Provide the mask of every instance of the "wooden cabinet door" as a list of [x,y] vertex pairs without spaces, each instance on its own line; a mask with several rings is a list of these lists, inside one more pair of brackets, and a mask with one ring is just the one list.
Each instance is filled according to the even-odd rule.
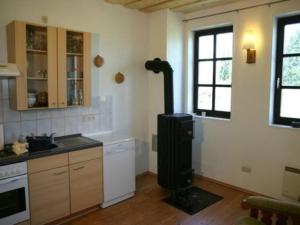
[[39,225],[48,223],[66,216],[70,215],[70,208],[69,185],[69,176],[68,167],[67,166],[58,168],[45,171],[29,175],[29,187],[30,203],[31,221],[31,225]]
[[14,21],[7,25],[7,41],[8,63],[16,63],[20,71],[21,75],[15,79],[9,79],[10,103],[11,107],[17,110],[24,110],[42,108],[57,108],[57,29],[54,27],[50,27],[33,24],[18,21]]
[[91,68],[92,64],[91,59],[91,34],[86,32],[81,32],[68,30],[63,28],[58,28],[57,36],[58,38],[58,51],[57,55],[58,59],[58,107],[63,108],[69,106],[89,106],[91,103]]
[[87,161],[70,165],[70,185],[71,207],[71,214],[99,204],[103,201],[103,195],[102,172],[102,159],[95,159]]

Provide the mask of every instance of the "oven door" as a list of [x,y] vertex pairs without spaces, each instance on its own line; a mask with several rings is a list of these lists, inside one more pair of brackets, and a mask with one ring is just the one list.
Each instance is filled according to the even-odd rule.
[[29,211],[28,190],[28,186],[27,175],[23,175],[15,177],[0,180],[0,225],[12,225],[29,219]]

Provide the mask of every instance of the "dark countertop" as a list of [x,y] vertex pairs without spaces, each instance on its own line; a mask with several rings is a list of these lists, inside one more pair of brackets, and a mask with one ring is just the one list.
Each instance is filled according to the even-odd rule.
[[83,149],[95,147],[104,145],[100,142],[83,136],[80,134],[74,134],[76,135],[71,135],[59,137],[55,138],[55,143],[58,147],[47,150],[44,150],[36,152],[29,152],[19,155],[12,153],[4,157],[0,157],[0,166],[26,161],[32,159],[44,157],[53,155],[66,153],[74,151],[83,150]]

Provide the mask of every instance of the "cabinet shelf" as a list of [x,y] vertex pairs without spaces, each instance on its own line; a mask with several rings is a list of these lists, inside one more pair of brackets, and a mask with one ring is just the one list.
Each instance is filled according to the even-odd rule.
[[48,52],[45,50],[31,49],[27,49],[27,52],[32,53],[46,54]]
[[83,54],[81,53],[77,53],[67,52],[67,54],[66,52],[67,56],[83,56]]
[[82,78],[67,78],[68,81],[82,81],[84,79]]
[[28,80],[32,80],[41,81],[46,81],[49,79],[47,78],[33,77],[27,77]]

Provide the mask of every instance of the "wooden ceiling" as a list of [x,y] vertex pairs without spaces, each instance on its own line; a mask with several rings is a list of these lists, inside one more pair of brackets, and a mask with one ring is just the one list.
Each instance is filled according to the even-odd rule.
[[178,12],[187,13],[205,9],[230,3],[236,2],[242,0],[105,0],[106,2],[114,4],[119,4],[131,9],[136,9],[148,13],[168,8],[174,11]]

